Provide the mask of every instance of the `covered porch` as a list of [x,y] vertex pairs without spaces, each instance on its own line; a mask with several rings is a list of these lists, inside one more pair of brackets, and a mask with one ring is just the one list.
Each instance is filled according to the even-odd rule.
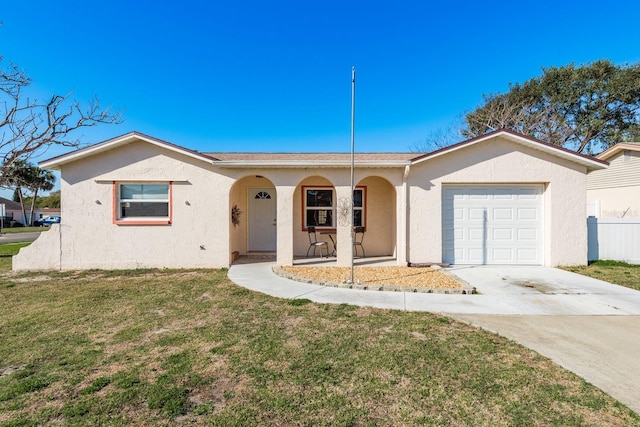
[[[307,263],[330,266],[347,266],[351,264],[351,232],[354,227],[361,227],[358,239],[363,243],[356,248],[355,265],[383,263],[397,265],[406,265],[405,241],[406,231],[402,175],[396,170],[387,169],[368,173],[359,172],[352,197],[347,169],[317,170],[315,174],[301,174],[290,171],[274,173],[270,170],[257,170],[254,174],[237,179],[230,192],[229,207],[231,213],[230,242],[231,264],[239,257],[239,261],[275,257],[277,265],[303,265]],[[321,247],[312,248],[314,241],[327,243]],[[291,185],[292,174],[298,176],[296,186]],[[354,200],[353,217],[350,210],[351,196]]]

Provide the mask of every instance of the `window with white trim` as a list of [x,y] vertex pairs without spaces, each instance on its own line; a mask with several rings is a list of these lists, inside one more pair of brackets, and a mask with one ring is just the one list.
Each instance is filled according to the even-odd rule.
[[[334,189],[327,187],[303,187],[303,230],[310,226],[331,229],[336,228],[337,208],[337,203]],[[364,187],[354,188],[353,226],[365,226],[365,191]]]
[[151,221],[166,222],[170,220],[170,183],[137,183],[118,183],[117,188],[118,193],[117,200],[117,221]]

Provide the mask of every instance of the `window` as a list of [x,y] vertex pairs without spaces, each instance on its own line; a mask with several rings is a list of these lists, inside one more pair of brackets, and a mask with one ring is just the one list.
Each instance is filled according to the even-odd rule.
[[353,226],[365,226],[364,219],[364,189],[354,189],[353,200]]
[[[303,230],[310,226],[321,228],[336,228],[337,216],[337,203],[334,189],[325,187],[303,187]],[[353,222],[353,226],[365,226],[365,187],[354,188],[354,199]]]
[[305,188],[305,228],[309,226],[331,228],[335,228],[334,219],[334,195],[332,189],[312,188]]
[[171,222],[171,183],[119,183],[115,190],[117,193],[117,202],[115,219],[118,224],[167,224]]

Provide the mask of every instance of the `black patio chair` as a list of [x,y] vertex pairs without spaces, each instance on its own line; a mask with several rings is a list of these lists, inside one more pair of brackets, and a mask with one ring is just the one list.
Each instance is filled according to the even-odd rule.
[[353,244],[354,248],[354,255],[357,256],[357,248],[360,247],[362,251],[362,258],[366,257],[365,256],[365,253],[363,245],[364,234],[365,232],[365,228],[361,226],[359,226],[354,228],[354,234],[355,232]]
[[311,226],[308,229],[308,234],[310,245],[307,251],[307,258],[309,257],[309,253],[313,247],[313,256],[316,256],[316,248],[320,248],[320,255],[322,259],[322,248],[324,247],[326,251],[326,256],[329,257],[328,247],[328,243],[325,241],[318,241],[315,229],[315,227]]

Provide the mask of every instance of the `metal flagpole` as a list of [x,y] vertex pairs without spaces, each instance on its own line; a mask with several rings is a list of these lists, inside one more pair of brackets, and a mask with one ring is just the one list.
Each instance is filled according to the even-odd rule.
[[354,282],[354,230],[353,226],[354,206],[354,159],[355,137],[355,129],[354,125],[355,119],[355,67],[352,67],[352,82],[351,99],[352,103],[351,108],[351,180],[351,200],[350,219],[349,223],[351,228],[351,267],[350,271],[351,275],[351,284],[355,283]]

